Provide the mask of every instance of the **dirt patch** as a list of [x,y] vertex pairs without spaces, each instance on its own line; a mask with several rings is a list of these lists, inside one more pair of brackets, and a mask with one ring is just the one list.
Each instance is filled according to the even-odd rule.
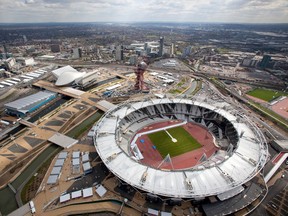
[[267,104],[267,102],[261,99],[254,97],[250,95],[248,95],[246,94],[245,96],[250,99],[258,103],[265,104]]
[[272,110],[276,113],[285,118],[288,119],[288,98],[286,98],[278,102],[272,106]]

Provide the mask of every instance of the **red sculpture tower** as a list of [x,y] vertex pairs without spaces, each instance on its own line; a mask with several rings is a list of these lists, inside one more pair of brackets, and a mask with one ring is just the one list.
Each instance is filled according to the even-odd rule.
[[136,83],[134,87],[134,88],[136,91],[140,91],[146,93],[150,92],[149,91],[149,88],[145,85],[144,80],[144,74],[148,66],[145,62],[145,61],[141,60],[143,61],[140,61],[137,65],[137,67],[135,71],[136,77]]

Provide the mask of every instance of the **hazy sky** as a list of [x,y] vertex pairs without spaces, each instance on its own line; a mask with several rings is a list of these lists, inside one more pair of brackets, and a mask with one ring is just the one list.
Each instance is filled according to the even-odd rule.
[[0,0],[0,22],[14,22],[18,23],[29,22],[118,22],[158,21],[167,22],[225,22],[258,23],[288,23],[288,0]]

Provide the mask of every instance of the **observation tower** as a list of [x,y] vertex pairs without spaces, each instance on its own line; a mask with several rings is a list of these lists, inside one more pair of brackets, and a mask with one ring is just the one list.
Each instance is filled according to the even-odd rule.
[[137,64],[137,68],[135,70],[136,78],[136,82],[134,86],[134,90],[144,92],[142,93],[147,93],[149,92],[149,88],[145,85],[144,80],[144,74],[148,66],[146,62],[142,60]]

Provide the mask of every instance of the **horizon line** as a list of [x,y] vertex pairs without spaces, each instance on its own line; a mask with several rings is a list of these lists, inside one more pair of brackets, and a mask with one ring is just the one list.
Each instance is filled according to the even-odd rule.
[[147,23],[152,23],[156,24],[157,23],[162,24],[160,23],[177,24],[224,24],[243,24],[248,25],[246,24],[263,25],[283,24],[288,24],[288,22],[250,22],[252,23],[246,22],[223,22],[217,21],[213,22],[201,21],[48,21],[46,22],[0,22],[0,25],[19,24],[65,24],[80,23],[78,24],[85,23],[103,23],[124,24],[128,24]]

